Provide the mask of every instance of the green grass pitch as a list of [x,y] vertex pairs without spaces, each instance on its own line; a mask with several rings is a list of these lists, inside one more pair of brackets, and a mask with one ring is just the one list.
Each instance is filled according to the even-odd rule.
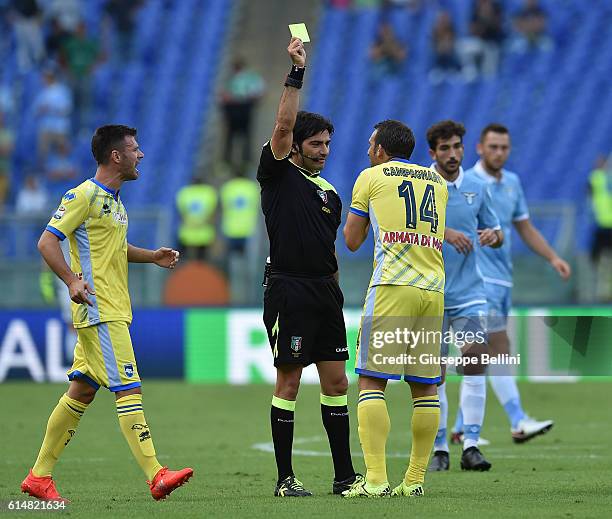
[[[154,502],[121,434],[111,396],[102,390],[82,420],[78,432],[63,454],[54,475],[61,493],[73,501],[64,514],[73,517],[234,517],[399,517],[399,513],[412,517],[558,517],[562,518],[609,517],[612,506],[612,455],[609,447],[612,422],[608,401],[612,388],[611,382],[584,382],[577,384],[520,384],[526,409],[540,418],[553,418],[556,422],[553,431],[524,445],[513,445],[504,413],[490,391],[483,435],[493,443],[482,450],[494,465],[489,473],[462,473],[459,467],[460,448],[452,447],[450,473],[428,474],[424,497],[417,500],[395,498],[345,501],[331,494],[332,466],[319,412],[318,387],[302,386],[296,412],[294,471],[305,484],[316,496],[298,500],[274,498],[275,466],[270,448],[269,418],[270,386],[257,385],[240,387],[191,385],[177,382],[144,381],[144,407],[161,463],[174,467],[192,466],[196,472],[189,484],[175,491],[165,502]],[[18,486],[37,455],[48,415],[66,386],[28,383],[0,383],[0,436],[2,448],[0,459],[0,502],[10,518],[28,514],[6,511],[7,499],[25,499]],[[392,428],[388,444],[388,471],[391,484],[397,484],[403,475],[409,453],[411,404],[405,384],[392,384],[387,392]],[[356,470],[364,470],[358,439],[355,408],[356,386],[351,387],[349,398],[352,405],[352,443]],[[449,386],[450,417],[453,421],[458,384],[452,382]]]

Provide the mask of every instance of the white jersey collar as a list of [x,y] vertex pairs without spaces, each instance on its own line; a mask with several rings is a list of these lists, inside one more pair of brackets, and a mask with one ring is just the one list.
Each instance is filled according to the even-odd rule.
[[[447,180],[447,185],[448,187],[453,186],[457,189],[460,189],[461,186],[464,178],[464,171],[462,167],[460,166],[459,170],[459,174],[455,180],[455,181],[451,182]],[[435,168],[436,164],[435,162],[429,167],[437,171]]]

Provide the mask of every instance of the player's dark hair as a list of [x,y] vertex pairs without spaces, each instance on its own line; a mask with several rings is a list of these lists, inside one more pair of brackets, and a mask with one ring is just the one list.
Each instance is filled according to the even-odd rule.
[[92,153],[98,165],[106,164],[110,158],[111,152],[116,149],[123,150],[124,144],[124,140],[126,136],[131,136],[135,137],[137,134],[137,129],[122,125],[107,125],[97,128],[92,138],[91,145]]
[[497,123],[491,123],[486,126],[482,129],[480,136],[480,143],[484,142],[486,135],[490,132],[501,134],[509,134],[508,128],[501,124]]
[[374,129],[377,130],[374,142],[375,146],[380,145],[390,157],[409,159],[415,147],[415,138],[411,129],[400,121],[394,120],[384,120],[374,125]]
[[447,140],[457,135],[462,141],[466,131],[465,127],[460,123],[450,120],[444,120],[432,125],[427,131],[426,137],[430,149],[435,150],[437,145],[440,140]]
[[312,136],[324,131],[327,130],[331,136],[334,131],[333,123],[319,114],[303,111],[299,111],[297,114],[296,121],[293,130],[293,144],[297,145],[300,150],[304,141]]

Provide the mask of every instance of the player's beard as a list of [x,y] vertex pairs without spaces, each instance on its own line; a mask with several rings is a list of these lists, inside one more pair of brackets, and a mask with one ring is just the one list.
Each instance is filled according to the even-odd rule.
[[458,173],[459,170],[461,166],[461,162],[455,162],[451,163],[447,162],[442,166],[442,168],[448,176],[452,176]]
[[497,174],[501,171],[505,163],[506,162],[502,160],[496,161],[490,161],[484,160],[484,164],[487,170]]
[[139,172],[135,164],[124,169],[123,168],[122,175],[121,175],[124,181],[132,181],[138,179],[139,175]]

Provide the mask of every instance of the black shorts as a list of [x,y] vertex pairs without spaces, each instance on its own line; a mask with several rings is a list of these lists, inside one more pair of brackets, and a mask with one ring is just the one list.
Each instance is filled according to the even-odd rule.
[[597,262],[602,253],[608,250],[612,249],[612,229],[606,228],[602,228],[598,227],[595,231],[592,243],[591,252],[591,257],[593,261]]
[[348,359],[348,351],[344,318],[342,310],[344,299],[339,286],[333,277],[319,278],[300,278],[274,274],[270,279],[264,294],[264,313],[263,317],[276,367],[289,364],[306,366],[320,361],[344,361]]

